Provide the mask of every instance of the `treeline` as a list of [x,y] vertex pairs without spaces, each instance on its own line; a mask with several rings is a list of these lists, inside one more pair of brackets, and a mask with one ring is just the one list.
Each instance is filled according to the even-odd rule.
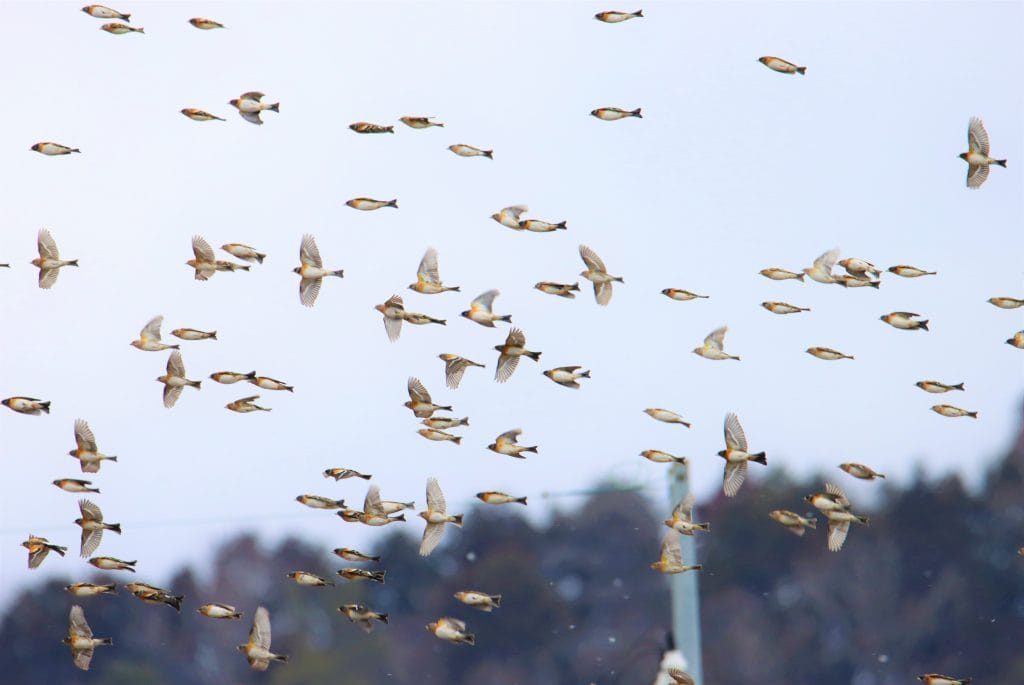
[[[577,511],[558,514],[542,529],[528,524],[512,506],[478,508],[466,515],[466,526],[425,560],[417,555],[416,525],[386,537],[372,552],[383,554],[387,583],[349,583],[333,573],[349,563],[295,538],[265,550],[253,536],[240,536],[218,550],[208,582],[183,569],[167,585],[187,598],[183,612],[139,602],[121,588],[118,595],[75,600],[61,588],[72,579],[49,582],[25,592],[11,604],[0,626],[0,682],[16,684],[166,685],[243,683],[372,685],[378,683],[468,685],[650,684],[670,621],[668,584],[648,566],[657,556],[666,511],[653,511],[645,498],[628,491],[592,495]],[[699,542],[705,681],[716,685],[778,684],[893,685],[913,682],[919,672],[971,675],[978,684],[1024,683],[1024,559],[1015,551],[1024,544],[1024,439],[990,471],[979,493],[968,493],[956,476],[932,483],[919,476],[906,491],[878,481],[879,494],[867,528],[856,527],[839,554],[826,551],[823,526],[799,539],[766,517],[776,507],[806,512],[802,496],[821,489],[821,478],[797,483],[778,470],[768,481],[748,483],[738,497],[702,503],[698,514],[713,527]],[[262,674],[251,672],[235,645],[245,643],[254,608],[262,603],[271,611],[274,651],[290,655],[290,662]],[[96,634],[113,638],[114,646],[98,648],[90,673],[77,672],[61,639],[66,633],[68,608],[80,602]],[[461,617],[478,639],[475,647],[448,645],[425,631],[425,624],[441,616]],[[390,614],[389,622],[366,634],[336,610],[353,601]],[[490,615],[459,604],[451,595],[465,588],[503,594],[502,606]],[[246,612],[242,621],[213,621],[194,611],[210,600],[231,604]],[[338,581],[337,588],[300,588],[284,576],[300,568]],[[844,484],[854,481],[837,470],[828,478]],[[118,574],[105,574],[103,582],[130,582]]]

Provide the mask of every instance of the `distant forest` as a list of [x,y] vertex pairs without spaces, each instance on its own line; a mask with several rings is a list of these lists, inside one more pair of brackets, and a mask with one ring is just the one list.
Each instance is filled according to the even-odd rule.
[[[295,538],[265,550],[254,536],[239,536],[217,551],[209,583],[200,583],[190,569],[181,570],[167,585],[186,599],[181,614],[166,606],[143,604],[120,587],[123,582],[152,580],[115,573],[96,574],[92,581],[118,583],[118,595],[75,599],[61,588],[77,578],[48,582],[17,597],[0,623],[0,681],[12,684],[171,685],[249,683],[347,685],[442,683],[448,685],[651,685],[670,620],[668,583],[648,566],[656,558],[668,511],[653,511],[645,497],[627,491],[592,495],[578,510],[556,515],[548,527],[536,528],[520,517],[517,505],[481,506],[467,514],[465,530],[453,534],[426,560],[417,555],[418,519],[367,552],[384,556],[381,564],[353,564]],[[956,476],[930,482],[920,475],[904,490],[876,480],[880,495],[870,515],[870,527],[855,527],[839,554],[826,551],[824,523],[800,539],[767,517],[772,509],[810,510],[802,496],[822,489],[823,477],[796,482],[777,470],[767,481],[748,483],[734,500],[717,497],[698,506],[699,519],[711,522],[711,532],[698,538],[705,681],[713,685],[892,685],[912,683],[920,672],[973,676],[975,684],[1024,684],[1024,558],[1016,552],[1024,543],[1024,433],[1009,454],[991,467],[978,494],[969,494]],[[274,651],[291,656],[288,664],[272,664],[268,673],[253,673],[234,646],[244,643],[257,605],[270,609]],[[113,646],[98,648],[89,673],[76,670],[64,644],[69,606],[80,603],[96,635],[113,638]],[[478,640],[473,647],[440,642],[424,626],[442,615],[464,619]],[[391,616],[367,635],[336,609],[355,601]],[[501,608],[487,614],[458,603],[451,595],[466,588],[502,594]],[[346,582],[334,573],[345,565],[387,569],[386,584]],[[230,603],[246,613],[241,621],[217,621],[200,616],[195,609],[204,602]],[[312,571],[337,582],[336,588],[299,587],[284,576],[294,570]],[[842,485],[853,481],[837,469],[826,477]],[[900,457],[877,458],[879,468]]]

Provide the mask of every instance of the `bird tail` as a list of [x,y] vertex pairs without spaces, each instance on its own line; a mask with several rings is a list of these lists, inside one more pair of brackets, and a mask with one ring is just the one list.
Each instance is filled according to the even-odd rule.
[[73,260],[69,260],[64,264],[67,266],[79,266],[78,262],[78,258]]
[[[414,500],[409,502],[402,503],[402,504],[406,509],[415,510],[415,504]],[[378,556],[375,560],[375,561],[379,561],[379,557]]]
[[555,225],[555,230],[560,229],[567,230],[567,221],[563,220]]
[[461,641],[466,643],[472,646],[475,645],[475,636],[472,634],[465,634],[461,639]]
[[867,283],[868,287],[873,287],[871,288],[879,289],[880,287],[880,283],[879,279],[874,281],[868,281]]
[[452,407],[450,406],[441,406],[437,408],[437,410],[442,411],[452,411]]
[[86,488],[85,492],[91,492],[93,493],[100,494],[100,490],[97,488]]
[[398,208],[397,199],[394,199],[390,201],[384,206]]
[[40,402],[40,408],[44,413],[49,414],[50,412],[50,406],[51,402],[50,401]]
[[496,595],[490,595],[489,598],[495,607],[500,608],[501,604],[502,594],[498,594]]
[[461,528],[463,525],[463,514],[459,514],[452,517],[451,523],[456,526]]
[[100,586],[106,591],[116,594],[116,584],[112,583],[110,584]]
[[212,331],[209,337],[214,340],[217,340],[217,331]]
[[978,412],[967,412],[966,416],[977,419],[978,417]]
[[538,450],[537,446],[530,446],[532,447],[527,447],[522,449],[521,452],[531,452],[537,454]]
[[632,16],[637,17],[643,17],[642,9],[635,12],[634,12]]
[[112,645],[113,643],[112,639],[110,638],[103,638],[99,640],[98,644],[105,645]]
[[119,461],[118,460],[117,456],[108,456],[110,457],[106,457],[106,459],[115,462]]
[[453,286],[451,287],[447,287],[447,290],[453,292],[461,292],[461,288],[458,286]]
[[[71,149],[71,151],[69,152],[76,153],[80,153],[80,149],[74,148],[76,149]],[[1003,162],[1003,166],[1005,166],[1005,159]]]
[[796,72],[802,75],[806,74],[806,67],[796,67]]
[[866,526],[869,525],[869,518],[864,516],[857,516],[856,518],[857,522],[861,524]]
[[516,503],[520,503],[524,505],[528,505],[526,496],[523,497],[521,497],[514,500]]
[[589,369],[578,374],[580,378],[591,378],[591,373]]
[[642,118],[641,109],[642,108],[638,108],[632,111],[631,110],[630,115],[638,118]]
[[524,354],[534,361],[538,361],[542,353],[540,352],[535,352],[525,351]]
[[673,457],[672,460],[675,463],[682,464],[680,465],[684,465],[688,462],[687,461],[686,457]]
[[951,386],[953,389],[962,391],[966,390],[965,389],[963,381],[962,383]]
[[287,663],[288,661],[288,656],[286,655],[274,655],[272,658],[273,660],[278,661],[283,663]]
[[803,273],[796,275],[797,280],[804,282],[805,278],[805,274]]
[[279,113],[279,108],[280,102],[272,104],[269,108],[270,110]]
[[511,315],[505,315],[503,316],[497,317],[497,319],[496,320],[510,323],[512,322]]
[[483,155],[490,159],[493,159],[493,150],[483,150]]
[[245,374],[245,378],[248,380],[254,380],[257,376],[256,371],[252,371],[247,374]]
[[613,277],[613,280],[617,282],[624,283],[624,279],[621,277]]
[[115,533],[120,534],[122,533],[121,526],[120,524],[107,524],[105,527]]
[[372,477],[372,475],[366,474],[358,474],[357,477],[358,477],[365,480],[370,480]]
[[702,565],[694,565],[689,568],[689,570],[696,571],[700,571],[704,568],[703,567]]
[[930,320],[924,320],[919,323],[919,328],[923,329],[923,330],[927,331],[929,330],[927,325],[929,321]]
[[180,350],[180,345],[178,344],[168,346],[172,349]]
[[370,576],[371,579],[383,584],[385,581],[386,569],[378,572],[371,572]]
[[344,275],[344,270],[342,270],[332,271],[332,275],[339,277],[343,277]]
[[260,253],[256,253],[256,259],[258,263],[262,264],[266,256],[266,254]]
[[188,381],[188,384],[192,387],[199,389],[201,388],[201,381]]
[[812,513],[808,513],[805,517],[806,520],[805,523],[806,526],[812,529],[816,529],[817,520]]
[[388,613],[379,613],[376,617],[382,622],[386,624],[388,623]]
[[130,23],[130,18],[131,14],[121,14],[119,18],[124,21]]
[[749,460],[760,464],[767,465],[766,452],[762,452],[750,456]]
[[697,529],[702,530],[706,532],[710,532],[710,524],[708,523],[703,523],[701,524],[696,524],[695,527]]
[[56,552],[61,556],[65,556],[67,549],[68,548],[64,546],[54,545],[49,548]]
[[[1007,165],[1007,161],[1008,160],[1005,159],[1001,160],[994,160],[994,163],[1005,168]],[[963,682],[967,682],[969,681],[965,681]]]
[[452,440],[455,444],[459,445],[461,444],[462,436],[453,436]]
[[570,291],[580,292],[580,288],[578,282],[574,282],[568,289]]
[[339,508],[340,508],[344,509],[346,505],[345,504],[345,500],[341,499],[334,502],[334,504]]
[[184,596],[167,596],[167,603],[174,608],[180,613],[181,609],[182,600],[184,599]]

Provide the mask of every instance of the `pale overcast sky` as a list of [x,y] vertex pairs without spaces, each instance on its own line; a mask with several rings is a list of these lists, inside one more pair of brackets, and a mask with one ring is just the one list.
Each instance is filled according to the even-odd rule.
[[[77,497],[49,484],[58,477],[85,477],[70,456],[75,418],[88,419],[104,452],[120,457],[92,477],[106,520],[123,523],[124,536],[107,535],[98,553],[138,561],[139,579],[159,583],[183,564],[202,565],[218,543],[241,530],[258,530],[268,542],[288,535],[369,549],[384,534],[296,504],[298,493],[323,494],[362,503],[364,481],[324,481],[322,469],[343,465],[372,473],[386,498],[423,502],[426,477],[438,476],[453,510],[469,509],[476,491],[495,489],[528,497],[535,517],[551,512],[541,493],[581,490],[607,478],[647,486],[654,505],[666,509],[663,467],[637,456],[651,447],[690,457],[697,495],[705,499],[721,487],[722,418],[736,411],[754,450],[767,450],[769,467],[752,466],[755,480],[777,468],[803,474],[824,470],[862,498],[871,490],[834,469],[842,461],[863,461],[904,483],[920,463],[930,475],[958,472],[974,484],[1009,445],[1020,421],[1024,354],[1002,342],[1024,326],[1024,310],[1003,311],[984,302],[991,296],[1024,297],[1021,3],[644,3],[645,19],[609,26],[591,18],[611,5],[588,3],[116,3],[146,34],[110,35],[78,3],[4,3],[0,47],[7,65],[0,165],[4,209],[0,281],[0,396],[28,395],[53,401],[49,417],[0,412],[0,459],[7,466],[0,531],[2,603],[18,588],[53,573],[83,581],[93,570],[78,558]],[[879,291],[764,279],[757,271],[774,266],[798,271],[832,246],[883,267],[907,263],[940,272],[915,281],[885,274]],[[128,347],[146,320],[163,313],[165,339],[176,326],[218,330],[219,340],[181,343],[188,376],[204,382],[167,411],[157,382],[167,356]],[[473,297],[499,287],[495,311],[511,314],[542,362],[523,361],[507,385],[491,380],[505,325],[491,331],[458,317]],[[425,441],[404,403],[407,376],[419,376],[438,402],[471,419],[461,446]],[[198,283],[186,265],[194,233],[213,244],[245,242],[269,254],[265,264]],[[294,273],[302,234],[315,234],[327,267],[345,269],[345,279],[326,282],[314,309],[301,307]],[[210,382],[214,370],[253,371],[295,384],[295,394],[258,391],[271,414],[234,415],[223,406],[255,389]],[[983,117],[995,156],[1010,159],[977,191],[965,189],[966,128],[970,116]],[[374,304],[402,293],[408,309],[447,319],[448,326],[406,327],[399,342],[389,343]],[[79,258],[49,292],[36,288],[35,235],[42,226],[51,230],[65,258]],[[624,281],[607,308],[596,306],[576,250],[589,244]],[[406,290],[428,245],[439,249],[441,277],[463,291],[426,297]],[[529,217],[569,223],[556,234],[516,233],[488,215],[517,202],[530,205]],[[243,121],[226,101],[253,89],[282,106],[258,127]],[[540,452],[521,462],[485,450],[496,435],[515,426]],[[32,532],[71,549],[29,573],[20,543]],[[725,348],[743,361],[710,362],[689,352],[722,323],[730,326]],[[445,389],[440,352],[459,353],[489,366],[468,371],[459,390]],[[593,371],[579,392],[556,386],[539,372],[575,363]],[[896,331],[877,318],[896,309],[920,312],[932,331]],[[567,301],[532,289],[537,280],[581,281],[581,296]],[[604,123],[587,114],[600,106],[643,108],[643,118]],[[807,65],[806,77],[777,74],[756,62],[764,54]],[[667,407],[694,421],[692,430],[653,422],[642,409]],[[967,392],[936,397],[913,387],[922,378],[966,384]],[[358,213],[343,202],[361,196],[398,200],[400,208]],[[79,147],[82,154],[50,159],[28,150],[39,140]],[[928,408],[943,401],[980,412],[980,420],[942,418]],[[824,362],[803,353],[816,344],[855,354],[856,361]],[[759,307],[767,299],[811,307],[811,313],[778,317]],[[396,125],[395,135],[363,136],[347,129],[356,120]],[[459,158],[445,149],[456,142],[494,150],[494,160]],[[397,121],[401,115],[435,115],[446,127],[412,131]],[[658,293],[665,287],[689,288],[711,299],[674,303]],[[205,109],[228,120],[197,124],[178,113],[183,106]],[[204,33],[186,22],[205,15],[230,27]],[[419,519],[404,528],[419,537]]]

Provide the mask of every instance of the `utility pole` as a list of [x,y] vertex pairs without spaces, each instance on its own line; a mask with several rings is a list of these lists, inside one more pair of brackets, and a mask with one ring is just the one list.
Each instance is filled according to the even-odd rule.
[[[675,643],[685,663],[683,669],[693,677],[696,685],[703,685],[703,681],[698,584],[699,572],[687,572],[669,576],[672,607],[672,624]],[[676,463],[672,465],[669,471],[669,486],[670,506],[673,507],[690,493],[688,466]],[[697,536],[681,536],[684,563],[691,564],[698,563],[695,540]],[[695,511],[693,520],[699,520]]]

